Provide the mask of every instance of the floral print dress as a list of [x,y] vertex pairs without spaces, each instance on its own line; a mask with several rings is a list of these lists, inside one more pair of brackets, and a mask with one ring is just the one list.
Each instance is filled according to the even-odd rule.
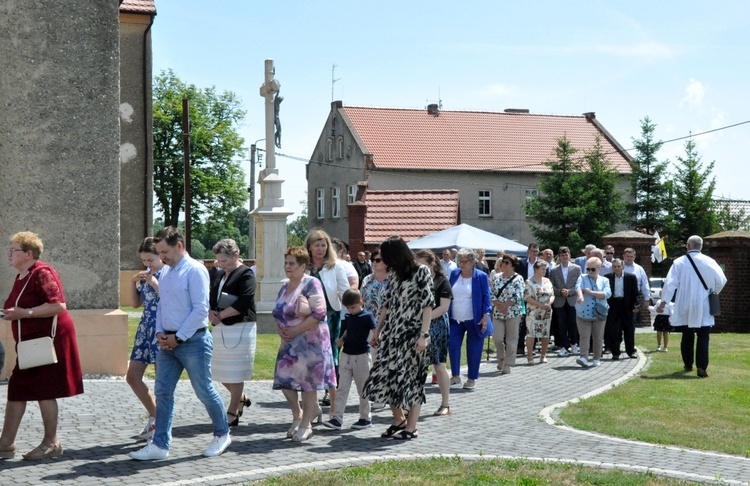
[[[531,304],[527,304],[527,314],[526,321],[528,332],[527,337],[542,338],[549,338],[552,315],[551,309],[545,309]],[[542,276],[542,282],[536,282],[532,276],[526,282],[526,287],[524,292],[524,296],[528,296],[542,304],[550,302],[554,295],[554,290],[550,280]]]
[[[139,282],[136,289],[139,291],[143,309],[141,319],[134,340],[134,345],[131,353],[130,360],[148,364],[152,364],[156,362],[156,355],[158,351],[155,329],[157,308],[159,301],[159,295],[153,287],[145,282]],[[159,280],[164,270],[163,268],[154,274],[154,278]]]
[[301,324],[308,316],[297,315],[297,302],[301,294],[307,298],[313,317],[320,320],[319,324],[311,329],[298,335],[289,341],[281,341],[277,357],[273,386],[273,390],[286,389],[304,392],[336,388],[337,384],[329,331],[326,319],[326,303],[321,283],[317,278],[305,276],[295,291],[287,295],[288,280],[282,284],[272,313],[279,328],[293,327]]

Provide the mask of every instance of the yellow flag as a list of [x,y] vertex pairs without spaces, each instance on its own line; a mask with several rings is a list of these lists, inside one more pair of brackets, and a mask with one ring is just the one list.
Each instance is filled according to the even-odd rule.
[[664,239],[662,238],[661,237],[657,243],[658,248],[659,247],[662,259],[663,259],[667,258],[667,251],[665,245]]

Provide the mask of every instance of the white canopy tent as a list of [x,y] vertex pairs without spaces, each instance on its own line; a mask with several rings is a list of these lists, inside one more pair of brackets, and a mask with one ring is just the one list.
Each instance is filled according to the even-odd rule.
[[447,248],[469,248],[473,249],[484,248],[488,255],[496,254],[499,250],[516,255],[526,255],[527,247],[519,243],[497,235],[466,224],[461,224],[406,243],[412,250],[427,249],[435,251],[441,251]]

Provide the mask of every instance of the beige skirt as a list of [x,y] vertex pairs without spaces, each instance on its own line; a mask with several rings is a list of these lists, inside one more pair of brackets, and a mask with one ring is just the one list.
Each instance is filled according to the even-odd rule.
[[211,364],[213,380],[222,383],[240,383],[252,379],[256,346],[256,322],[241,322],[230,326],[220,324],[213,326],[213,351]]

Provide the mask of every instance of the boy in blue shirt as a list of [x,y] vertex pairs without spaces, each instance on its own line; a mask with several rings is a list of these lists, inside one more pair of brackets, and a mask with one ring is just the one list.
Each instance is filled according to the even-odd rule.
[[342,304],[348,312],[341,324],[341,337],[336,340],[336,345],[343,348],[339,358],[339,377],[333,415],[331,419],[322,424],[328,428],[338,430],[342,428],[343,416],[352,380],[355,382],[359,398],[359,407],[360,419],[351,426],[355,429],[363,429],[371,427],[371,408],[369,400],[361,397],[363,387],[370,373],[371,363],[370,347],[368,341],[370,331],[376,327],[376,322],[371,313],[363,309],[363,303],[360,292],[355,289],[347,289],[342,296]]

